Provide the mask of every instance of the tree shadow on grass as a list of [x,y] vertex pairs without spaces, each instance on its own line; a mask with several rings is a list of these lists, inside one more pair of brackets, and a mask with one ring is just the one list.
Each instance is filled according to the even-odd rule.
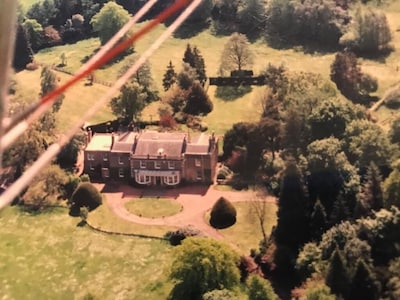
[[186,286],[185,288],[185,285],[181,283],[177,283],[171,291],[167,299],[170,300],[185,300],[189,299],[196,300],[201,300],[203,296],[197,293],[192,290],[188,290]]
[[216,90],[215,95],[218,98],[220,98],[226,101],[232,101],[242,97],[253,90],[251,86],[218,86]]

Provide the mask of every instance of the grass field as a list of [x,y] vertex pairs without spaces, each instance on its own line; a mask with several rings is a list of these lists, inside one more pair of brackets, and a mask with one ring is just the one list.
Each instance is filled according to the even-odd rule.
[[[237,202],[233,204],[237,212],[236,223],[232,226],[226,229],[218,230],[225,238],[229,242],[237,245],[240,250],[245,254],[250,254],[250,249],[259,249],[259,243],[263,238],[260,226],[257,217],[255,216],[250,204],[245,202]],[[267,210],[266,219],[264,226],[265,231],[268,235],[275,224],[276,226],[276,216],[277,206],[274,204],[266,203]]]
[[12,207],[0,211],[0,291],[1,299],[83,299],[89,292],[96,299],[159,299],[165,300],[172,286],[168,281],[166,276],[171,255],[171,247],[165,242],[149,239],[105,235],[91,231],[85,227],[77,227],[78,219],[69,217],[67,211],[62,209],[49,213],[44,213],[34,216],[21,212],[16,208]]
[[136,199],[129,200],[125,205],[126,209],[133,214],[144,217],[149,218],[160,218],[174,215],[182,210],[182,206],[174,200],[158,198],[140,198]]

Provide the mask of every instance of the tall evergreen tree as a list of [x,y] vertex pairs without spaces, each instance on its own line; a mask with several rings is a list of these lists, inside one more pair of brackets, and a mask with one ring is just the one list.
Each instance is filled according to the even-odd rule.
[[308,223],[309,219],[308,212],[308,206],[305,188],[303,183],[301,174],[295,162],[289,162],[286,168],[282,181],[282,187],[278,204],[278,210],[277,214],[278,218],[275,234],[276,243],[287,246],[296,253],[302,244],[304,244],[308,239]]
[[330,221],[331,225],[334,225],[340,223],[349,219],[351,214],[350,213],[349,207],[344,196],[342,192],[337,196],[337,197],[333,205],[332,211],[330,215]]
[[194,59],[195,59],[194,63],[194,67],[196,70],[198,77],[198,79],[203,86],[204,86],[205,83],[207,79],[204,59],[196,46],[194,46],[193,51]]
[[310,224],[310,234],[313,240],[318,241],[320,240],[322,235],[326,230],[328,226],[327,225],[327,215],[325,209],[319,199],[318,199],[315,204],[311,215]]
[[33,60],[33,52],[29,41],[27,35],[26,31],[22,25],[18,25],[17,28],[15,45],[14,52],[13,67],[17,70],[21,70],[25,68],[27,64],[32,62]]
[[356,271],[352,280],[350,288],[349,299],[375,300],[379,299],[379,288],[377,283],[372,272],[367,265],[363,260],[359,260]]
[[339,296],[346,297],[348,292],[348,288],[350,283],[349,272],[346,267],[344,259],[342,255],[338,249],[336,249],[333,254],[331,258],[330,263],[326,277],[326,284],[331,288],[331,292]]
[[164,91],[167,91],[177,80],[177,73],[176,73],[171,61],[170,61],[166,71],[164,74],[163,79],[163,85]]
[[196,71],[197,76],[197,80],[204,86],[205,82],[207,78],[205,69],[205,65],[204,60],[197,46],[195,46],[192,48],[190,44],[187,44],[183,59],[183,62],[186,63]]
[[186,49],[184,53],[183,62],[189,64],[193,69],[195,65],[195,59],[193,51],[191,45],[188,43],[186,47]]
[[379,169],[374,162],[371,162],[367,170],[366,179],[361,191],[360,200],[362,201],[365,208],[371,210],[380,210],[383,206],[382,178]]
[[[54,71],[52,71],[49,67],[45,67],[42,69],[41,76],[41,95],[45,95],[56,89],[58,85],[57,82],[57,77]],[[53,105],[53,112],[58,112],[61,107],[64,97],[63,93],[60,96],[59,95]]]

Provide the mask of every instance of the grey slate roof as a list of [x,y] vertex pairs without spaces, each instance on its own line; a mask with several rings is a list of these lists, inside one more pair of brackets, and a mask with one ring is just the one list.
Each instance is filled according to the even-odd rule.
[[118,135],[114,135],[114,144],[112,148],[111,152],[127,153],[131,153],[133,149],[133,146],[135,141],[135,137],[139,135],[138,133],[134,132],[128,132]]
[[135,152],[133,156],[144,157],[148,155],[152,156],[165,155],[168,157],[179,157],[181,156],[186,135],[185,133],[179,133],[175,132],[171,133],[167,132],[162,133],[150,131],[147,131],[142,133],[138,141]]

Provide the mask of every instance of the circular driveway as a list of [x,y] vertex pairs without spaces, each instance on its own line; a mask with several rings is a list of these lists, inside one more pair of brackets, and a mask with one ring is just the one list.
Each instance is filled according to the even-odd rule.
[[[115,185],[98,183],[94,184],[106,197],[106,203],[117,216],[127,221],[145,225],[153,225],[182,227],[187,225],[191,225],[200,230],[206,235],[218,239],[223,239],[222,235],[205,221],[205,215],[207,211],[211,209],[216,200],[223,196],[231,202],[239,202],[250,201],[255,195],[255,191],[221,191],[217,190],[215,185],[209,186],[194,185],[170,189],[145,188],[141,189],[126,185],[119,184]],[[125,203],[133,198],[140,197],[157,197],[174,199],[183,206],[183,210],[172,216],[161,218],[146,218],[135,215],[129,212],[125,207]],[[277,198],[271,196],[267,196],[264,201],[275,203]]]

